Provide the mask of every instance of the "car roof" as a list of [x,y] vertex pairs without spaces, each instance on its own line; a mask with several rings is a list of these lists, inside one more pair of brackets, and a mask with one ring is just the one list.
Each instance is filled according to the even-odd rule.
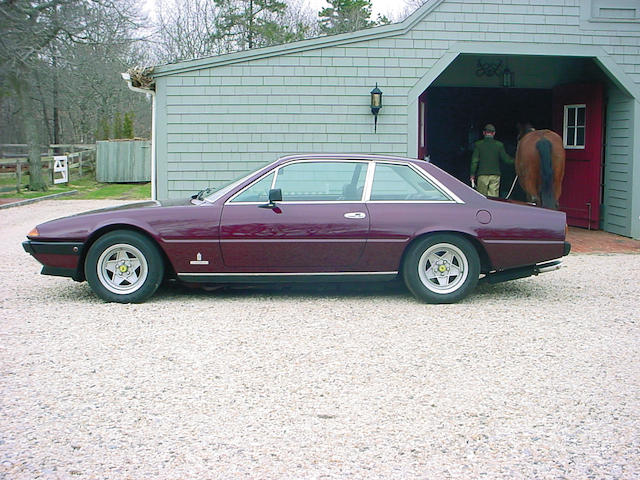
[[277,163],[287,162],[294,160],[315,160],[322,161],[345,160],[354,160],[377,161],[381,160],[420,163],[426,163],[425,161],[406,157],[381,154],[340,153],[317,153],[315,154],[298,154],[285,156],[279,158]]

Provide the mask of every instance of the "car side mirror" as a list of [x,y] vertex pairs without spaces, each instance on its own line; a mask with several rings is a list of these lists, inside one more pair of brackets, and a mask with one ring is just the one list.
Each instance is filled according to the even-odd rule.
[[267,204],[259,205],[260,208],[266,208],[273,209],[277,207],[276,202],[282,202],[282,189],[270,189],[269,191],[268,198],[269,202]]
[[282,200],[282,190],[280,189],[270,189],[268,198],[270,203],[277,202],[281,202]]

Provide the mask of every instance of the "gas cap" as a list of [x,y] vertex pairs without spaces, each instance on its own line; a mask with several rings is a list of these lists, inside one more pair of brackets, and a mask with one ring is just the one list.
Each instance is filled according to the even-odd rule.
[[486,210],[479,210],[476,215],[476,217],[479,223],[483,224],[487,224],[491,222],[491,214]]

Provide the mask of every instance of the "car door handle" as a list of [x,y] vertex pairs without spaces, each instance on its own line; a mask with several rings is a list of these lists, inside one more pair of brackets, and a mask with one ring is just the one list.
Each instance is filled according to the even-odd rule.
[[363,212],[350,212],[344,214],[344,217],[350,219],[361,219],[366,218],[366,214]]

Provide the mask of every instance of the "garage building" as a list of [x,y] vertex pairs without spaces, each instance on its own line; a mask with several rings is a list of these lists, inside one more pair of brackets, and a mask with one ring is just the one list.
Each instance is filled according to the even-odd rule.
[[[401,23],[271,47],[159,66],[152,72],[155,81],[152,168],[154,198],[173,198],[189,195],[207,186],[217,186],[284,155],[296,153],[380,153],[426,158],[463,180],[467,178],[472,144],[480,135],[483,124],[493,123],[511,155],[516,150],[516,122],[528,120],[537,128],[551,128],[564,136],[568,162],[560,203],[572,225],[601,229],[640,239],[640,0],[430,0]],[[374,127],[369,94],[376,85],[383,93],[383,104]],[[513,176],[506,172],[502,187],[507,189]]]

